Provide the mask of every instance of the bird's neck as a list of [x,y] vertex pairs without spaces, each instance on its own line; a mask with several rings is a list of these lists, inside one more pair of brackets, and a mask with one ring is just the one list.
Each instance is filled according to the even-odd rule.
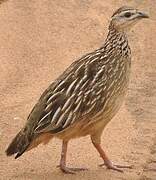
[[123,31],[121,31],[117,29],[111,24],[110,24],[109,28],[109,32],[106,39],[104,46],[105,47],[105,51],[109,53],[120,53],[120,54],[125,56],[129,56],[131,52],[130,53],[130,48],[128,44],[128,40],[125,32]]

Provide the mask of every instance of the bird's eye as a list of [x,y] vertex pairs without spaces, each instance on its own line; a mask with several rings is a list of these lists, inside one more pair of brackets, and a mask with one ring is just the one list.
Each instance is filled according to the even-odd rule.
[[129,12],[127,12],[123,15],[127,18],[129,18],[132,14]]

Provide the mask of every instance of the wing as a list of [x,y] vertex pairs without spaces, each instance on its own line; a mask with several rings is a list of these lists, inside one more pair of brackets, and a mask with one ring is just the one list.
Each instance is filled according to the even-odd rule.
[[[38,105],[34,108],[33,112],[39,112],[39,117],[35,126],[34,131],[38,133],[43,132],[49,132],[56,133],[61,131],[67,128],[78,121],[86,118],[91,117],[100,111],[106,99],[102,96],[105,92],[106,83],[106,79],[105,66],[99,68],[100,59],[97,64],[97,59],[99,59],[98,52],[93,54],[89,54],[74,63],[44,92],[39,101]],[[40,112],[36,109],[40,107],[41,105]]]

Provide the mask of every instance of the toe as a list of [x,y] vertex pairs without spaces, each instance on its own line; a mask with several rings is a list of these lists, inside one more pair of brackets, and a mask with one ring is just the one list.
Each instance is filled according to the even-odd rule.
[[123,170],[113,165],[109,167],[106,168],[110,169],[123,173]]
[[89,169],[86,168],[69,168],[73,171],[85,171]]
[[79,171],[84,171],[89,169],[85,168],[69,168],[65,166],[59,166],[62,172],[66,173],[67,174],[74,174]]
[[61,171],[66,174],[75,174],[75,170],[74,172],[72,169],[65,167],[60,167]]
[[133,165],[120,165],[116,164],[114,165],[118,168],[125,168],[132,169],[133,167]]
[[105,163],[99,165],[100,167],[105,166],[109,169],[111,169],[119,172],[123,172],[124,171],[120,168],[127,168],[131,169],[134,167],[131,165],[122,165],[114,164],[110,161],[106,161]]

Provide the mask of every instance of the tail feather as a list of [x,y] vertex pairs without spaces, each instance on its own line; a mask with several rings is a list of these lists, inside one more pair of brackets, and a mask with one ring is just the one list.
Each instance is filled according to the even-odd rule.
[[7,156],[10,156],[16,154],[15,159],[22,155],[28,147],[30,143],[30,141],[28,137],[27,133],[22,130],[15,136],[15,137],[10,144],[6,150],[6,152],[5,150]]

